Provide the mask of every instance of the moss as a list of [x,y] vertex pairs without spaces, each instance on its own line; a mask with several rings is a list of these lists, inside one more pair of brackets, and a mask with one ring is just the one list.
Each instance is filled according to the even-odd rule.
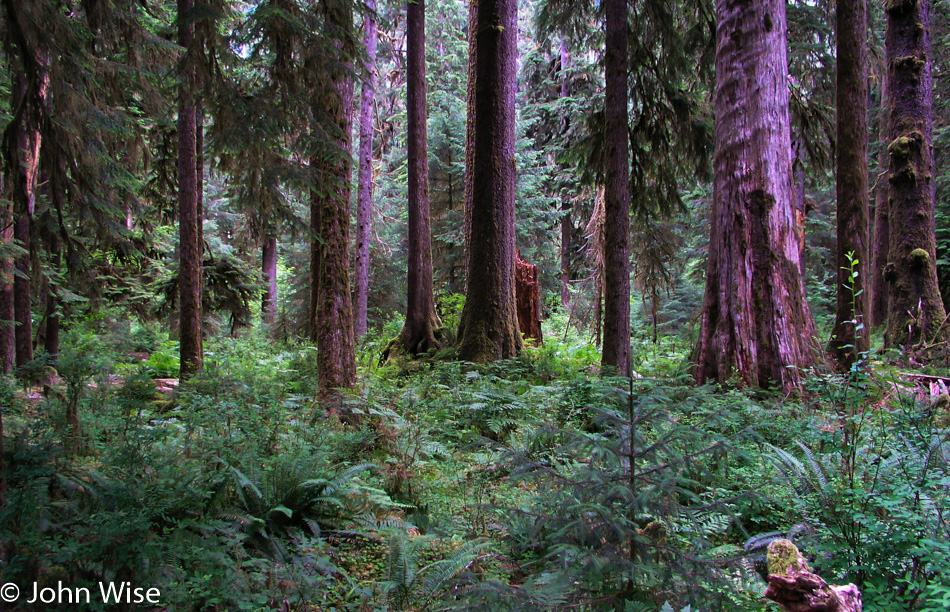
[[767,554],[767,562],[769,574],[781,575],[801,571],[810,571],[796,546],[790,541],[786,539],[777,539],[769,544]]
[[918,150],[924,141],[924,135],[918,130],[913,130],[906,135],[898,137],[888,145],[888,154],[893,157],[905,159]]
[[919,269],[927,266],[930,262],[930,257],[928,252],[925,249],[917,248],[910,252],[911,263],[912,269]]

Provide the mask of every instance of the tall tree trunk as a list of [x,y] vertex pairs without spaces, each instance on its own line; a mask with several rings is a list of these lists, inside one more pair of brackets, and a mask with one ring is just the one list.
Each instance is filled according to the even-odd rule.
[[468,280],[471,258],[469,246],[471,242],[472,200],[474,192],[473,183],[473,173],[475,146],[476,122],[476,112],[477,48],[478,38],[477,33],[479,4],[478,0],[469,0],[468,29],[468,73],[466,97],[466,128],[465,153],[463,218],[464,256],[464,275],[463,290],[468,295]]
[[[13,276],[14,266],[12,258],[0,258],[0,374],[10,373],[15,365],[15,329],[13,295]],[[0,206],[0,244],[9,245],[13,243],[13,215],[11,205],[3,202]],[[6,189],[10,182],[0,178],[0,200],[7,200],[9,196]]]
[[[868,129],[867,122],[868,102],[867,79],[867,0],[838,0],[836,8],[837,56],[837,134],[836,152],[837,216],[837,302],[835,322],[828,348],[839,369],[846,372],[857,359],[870,348],[869,317],[870,308],[869,273],[872,267],[869,257],[868,186]],[[859,263],[853,268],[850,259]]]
[[[196,104],[195,163],[196,189],[196,221],[198,250],[199,286],[198,293],[201,306],[201,314],[199,327],[201,340],[198,345],[200,352],[200,361],[203,365],[204,309],[204,252],[205,246],[203,226],[204,216],[204,168],[205,164],[204,147],[204,112],[202,104],[199,100]],[[200,89],[201,85],[200,79],[198,79],[196,88]]]
[[266,327],[271,330],[276,323],[277,309],[277,283],[278,241],[272,230],[265,236],[262,247],[262,275],[265,287],[262,297],[261,309],[262,313],[262,319]]
[[[873,254],[871,288],[870,324],[875,327],[886,323],[887,317],[888,289],[884,274],[884,270],[887,262],[889,242],[889,225],[888,214],[889,182],[887,178],[889,159],[886,146],[883,146],[879,158],[879,174],[875,182],[874,189],[875,206],[872,250]],[[892,108],[893,101],[889,97],[886,77],[881,83],[882,93],[881,98],[883,109]],[[882,117],[879,131],[881,142],[887,144],[887,117]],[[889,114],[887,110],[883,110],[881,115]]]
[[[186,381],[202,371],[201,299],[202,246],[199,242],[198,191],[196,138],[197,124],[194,96],[195,76],[186,59],[180,92],[178,115],[179,246],[180,344],[180,378]],[[194,37],[194,25],[188,22],[188,14],[194,6],[194,0],[177,0],[179,44],[189,53]]]
[[[564,309],[569,308],[571,299],[570,290],[571,269],[570,262],[571,241],[573,230],[571,215],[573,207],[570,199],[566,194],[562,194],[561,216],[560,225],[561,235],[560,258],[561,296],[561,304]],[[566,37],[562,35],[560,43],[560,95],[562,99],[568,97],[568,84],[567,69],[570,58],[568,50]],[[569,118],[565,117],[565,123]]]
[[630,321],[629,174],[629,136],[627,102],[627,30],[627,4],[625,0],[606,0],[605,108],[607,137],[605,154],[606,162],[604,244],[605,268],[604,286],[602,367],[615,369],[620,375],[631,375]]
[[[356,383],[354,327],[349,274],[349,234],[351,130],[350,112],[353,92],[349,75],[349,57],[340,44],[336,58],[332,58],[327,81],[333,85],[324,89],[324,95],[313,98],[315,115],[329,116],[335,134],[332,154],[311,161],[314,165],[321,166],[329,183],[322,198],[311,193],[311,225],[313,233],[320,239],[313,242],[311,259],[312,275],[311,303],[312,338],[317,344],[318,393],[322,399],[332,399],[338,390],[353,387]],[[352,8],[349,2],[336,0],[322,3],[326,25],[334,30],[348,32],[352,27]]]
[[762,386],[777,385],[789,391],[800,384],[804,368],[814,363],[818,349],[799,267],[799,245],[795,234],[787,80],[785,0],[716,0],[717,36],[715,105],[716,115],[716,138],[714,194],[706,283],[698,344],[694,352],[695,378],[701,383],[711,379],[723,382],[737,375],[747,385]]
[[14,75],[12,107],[17,110],[13,120],[13,137],[9,140],[14,150],[7,152],[7,162],[11,169],[11,180],[13,216],[13,239],[25,251],[14,259],[13,300],[14,318],[16,325],[14,332],[16,365],[21,366],[33,360],[31,299],[32,293],[31,236],[41,144],[40,126],[48,92],[49,76],[48,53],[38,52],[33,60],[33,68],[28,71],[19,71]]
[[475,48],[474,93],[473,100],[474,124],[466,127],[472,131],[471,172],[467,177],[471,186],[470,231],[466,241],[468,256],[467,294],[459,325],[459,355],[462,360],[487,362],[515,357],[522,346],[517,320],[515,297],[515,110],[517,31],[517,0],[473,0]]
[[930,50],[930,0],[892,0],[887,3],[886,53],[888,64],[888,88],[893,105],[890,110],[888,126],[889,184],[889,247],[885,275],[889,286],[888,318],[884,344],[889,347],[923,345],[935,340],[938,335],[947,336],[943,326],[946,315],[939,291],[936,270],[934,223],[932,81]]
[[357,253],[354,316],[354,331],[356,340],[362,338],[367,331],[369,280],[369,267],[373,186],[373,115],[377,74],[376,61],[377,37],[376,0],[366,0],[367,11],[365,19],[366,79],[362,86],[359,121],[359,138],[357,210]]
[[[52,274],[49,278],[49,288],[46,306],[46,332],[44,342],[44,349],[54,364],[58,359],[60,347],[60,325],[59,298],[59,287],[54,281]],[[58,273],[61,262],[61,248],[58,237],[55,233],[51,233],[49,246],[50,252],[50,266],[53,273]]]
[[408,245],[407,313],[404,326],[395,341],[407,353],[417,355],[439,346],[434,331],[441,323],[436,313],[433,291],[433,281],[428,174],[425,50],[425,0],[407,0],[407,116],[408,150]]

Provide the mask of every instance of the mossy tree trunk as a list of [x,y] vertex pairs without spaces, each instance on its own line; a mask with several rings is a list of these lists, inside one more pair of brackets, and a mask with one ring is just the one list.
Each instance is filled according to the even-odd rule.
[[364,22],[366,58],[365,66],[367,73],[362,86],[359,120],[359,138],[357,204],[357,233],[356,240],[357,254],[355,292],[354,297],[354,333],[357,340],[367,332],[369,280],[369,266],[373,185],[373,117],[376,83],[376,59],[377,41],[376,0],[367,0],[366,5],[367,10]]
[[459,325],[459,357],[467,361],[486,362],[515,357],[522,346],[517,320],[515,297],[515,107],[517,43],[517,0],[473,0],[475,49],[473,113],[474,124],[471,128],[471,169],[466,178],[471,181],[470,228],[466,243],[468,254],[467,293]]
[[[565,310],[569,308],[571,300],[570,287],[570,282],[572,274],[571,267],[571,244],[573,232],[572,214],[573,206],[571,199],[567,194],[562,193],[561,217],[560,222],[561,237],[560,254],[561,305]],[[566,36],[562,34],[560,41],[560,97],[565,100],[569,95],[569,87],[567,70],[570,63],[570,56]],[[568,127],[567,122],[570,120],[565,116],[565,131]]]
[[629,135],[627,101],[628,64],[627,43],[627,4],[625,0],[606,0],[605,106],[606,140],[605,162],[606,166],[605,199],[604,250],[602,367],[627,376],[631,375],[630,319],[630,268],[629,227],[630,202],[629,187]]
[[[318,394],[324,399],[331,399],[341,389],[352,388],[356,383],[354,327],[349,272],[349,259],[351,123],[350,117],[353,89],[349,76],[351,51],[340,44],[335,58],[320,58],[322,74],[317,80],[326,84],[322,94],[314,97],[314,117],[329,117],[332,140],[311,162],[325,181],[322,193],[312,192],[310,204],[312,240],[311,251],[311,338],[317,345]],[[321,4],[327,28],[348,34],[352,28],[352,8],[349,2],[334,0]]]
[[944,325],[946,314],[940,295],[936,270],[934,223],[932,78],[930,50],[930,0],[887,0],[886,54],[888,63],[887,84],[893,102],[888,119],[889,245],[885,275],[888,285],[888,316],[884,344],[889,347],[925,345],[946,334]]
[[870,305],[870,278],[868,202],[867,50],[867,0],[838,0],[836,8],[837,56],[837,135],[836,151],[837,229],[836,263],[837,269],[837,297],[835,321],[828,349],[838,368],[845,372],[870,346],[869,319]]
[[194,26],[188,14],[194,7],[194,0],[178,0],[178,42],[186,51],[181,79],[178,114],[178,158],[179,240],[179,302],[180,378],[185,381],[200,373],[203,367],[201,325],[202,327],[201,298],[202,246],[200,242],[197,161],[197,111],[194,99],[195,83],[195,69],[188,58],[194,39]]
[[804,368],[813,365],[818,349],[799,267],[799,246],[795,232],[787,78],[785,1],[781,0],[716,0],[717,36],[715,104],[716,116],[716,149],[714,161],[714,198],[706,282],[698,343],[694,355],[696,381],[701,383],[711,379],[723,382],[735,377],[749,386],[777,386],[790,390],[800,385]]
[[433,277],[428,180],[428,172],[425,49],[425,0],[407,0],[407,121],[408,143],[408,241],[407,312],[404,326],[394,343],[408,354],[417,355],[439,346],[434,331],[442,324],[436,313],[433,289]]

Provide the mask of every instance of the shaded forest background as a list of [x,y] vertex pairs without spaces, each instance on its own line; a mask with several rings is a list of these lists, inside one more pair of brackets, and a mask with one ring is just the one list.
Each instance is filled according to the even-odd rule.
[[[870,610],[941,610],[950,602],[950,468],[947,309],[950,304],[950,5],[943,1],[868,2],[863,87],[841,88],[841,24],[830,1],[693,2],[540,0],[467,2],[151,0],[2,0],[0,114],[3,169],[0,187],[0,579],[21,585],[92,585],[105,579],[160,586],[163,610],[463,609],[762,610],[770,571],[764,551],[775,540],[792,539],[828,582],[857,584]],[[765,12],[763,31],[775,36],[770,16],[786,9],[791,183],[788,231],[799,256],[785,304],[796,305],[792,336],[809,354],[801,362],[772,356],[763,293],[751,300],[757,333],[731,332],[771,360],[744,368],[718,342],[731,331],[709,313],[731,314],[706,276],[731,265],[713,227],[730,177],[717,176],[717,67],[722,16],[744,4]],[[932,148],[904,110],[907,87],[887,70],[923,70],[911,51],[889,58],[899,16],[918,38],[929,32],[932,85]],[[867,178],[835,168],[861,139],[839,143],[842,95],[866,99]],[[543,343],[521,338],[512,319],[514,270],[536,272]],[[899,200],[919,203],[892,216],[892,242],[881,236],[880,216]],[[925,225],[926,240],[897,254],[912,222]],[[838,203],[845,183],[866,194],[868,206]],[[863,209],[865,229],[841,229],[845,210]],[[778,269],[778,247],[752,265]],[[891,283],[887,292],[869,286],[877,275]]]

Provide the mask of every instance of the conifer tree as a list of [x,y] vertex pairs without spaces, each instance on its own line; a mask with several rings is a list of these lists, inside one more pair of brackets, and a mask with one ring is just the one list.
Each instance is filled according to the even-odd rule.
[[695,377],[700,383],[711,379],[723,382],[735,376],[747,385],[776,386],[789,390],[801,384],[803,368],[814,363],[817,346],[799,267],[799,247],[794,228],[787,76],[785,4],[782,0],[716,0],[716,150],[714,166],[714,204],[699,341],[695,351]]
[[471,191],[467,214],[470,220],[466,240],[468,266],[466,298],[459,326],[459,355],[461,359],[476,362],[487,362],[514,357],[522,347],[515,308],[515,108],[517,36],[517,0],[473,0],[470,23],[474,56],[469,84],[470,101],[466,156],[471,168],[466,171],[466,191]]
[[888,287],[888,316],[884,344],[889,347],[922,348],[946,335],[946,313],[939,291],[937,278],[934,227],[932,70],[930,40],[930,0],[895,0],[887,3],[886,53],[888,65],[887,86],[893,105],[889,110],[888,128],[889,182],[888,214],[889,234],[888,259],[884,274]]

